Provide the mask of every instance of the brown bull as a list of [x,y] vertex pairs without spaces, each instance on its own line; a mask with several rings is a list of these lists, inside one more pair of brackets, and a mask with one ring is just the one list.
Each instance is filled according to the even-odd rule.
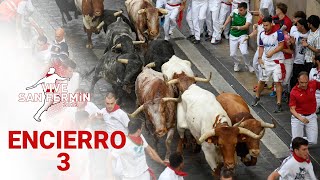
[[[136,111],[129,116],[134,117],[140,112],[143,111],[145,115],[146,119],[146,124],[148,120],[153,125],[155,130],[151,132],[154,136],[155,140],[155,145],[157,147],[158,139],[163,136],[167,133],[166,146],[166,155],[165,159],[168,160],[170,153],[171,155],[170,148],[174,132],[176,121],[176,102],[165,102],[169,99],[174,96],[174,94],[172,86],[165,83],[163,76],[163,74],[153,70],[145,67],[136,79],[135,90],[137,98],[137,103],[140,107]],[[150,131],[152,129],[147,129]]]
[[103,5],[104,0],[75,0],[75,2],[76,6],[83,16],[84,31],[87,33],[88,41],[86,45],[87,48],[92,48],[93,46],[91,37],[93,32],[94,33],[99,34],[101,29],[104,24],[103,18],[104,8],[104,3]]
[[167,10],[160,8],[155,8],[150,0],[126,0],[125,3],[129,18],[134,25],[138,36],[139,41],[145,41],[146,39],[144,35],[145,33],[147,34],[147,38],[148,40],[152,40],[156,39],[159,35],[160,34],[159,27],[159,17],[168,13]]
[[[256,120],[251,114],[248,106],[242,97],[236,94],[230,93],[223,93],[215,97],[220,103],[227,113],[231,120],[233,125],[236,124],[242,127],[251,131],[256,134],[258,134],[264,131],[264,128],[274,128],[276,123],[271,124]],[[256,165],[258,155],[260,154],[260,139],[256,139],[249,137],[244,137],[244,136],[240,138],[240,143],[237,144],[237,154],[241,157],[241,161],[247,166]],[[246,157],[249,153],[251,157],[251,160]],[[238,122],[243,119],[241,123]]]

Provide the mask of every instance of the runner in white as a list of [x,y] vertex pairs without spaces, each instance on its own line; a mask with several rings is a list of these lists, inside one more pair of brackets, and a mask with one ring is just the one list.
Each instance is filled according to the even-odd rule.
[[171,154],[169,158],[170,165],[161,173],[158,180],[181,180],[185,179],[182,177],[187,176],[187,175],[188,174],[182,171],[184,165],[183,160],[183,158],[181,154],[176,152],[175,153]]
[[[128,127],[129,133],[126,139],[127,139],[126,143],[124,147],[120,149],[112,149],[110,159],[113,160],[116,158],[119,158],[121,162],[123,170],[121,180],[146,180],[155,179],[153,172],[147,165],[145,151],[155,161],[165,166],[165,162],[161,159],[154,149],[150,147],[145,139],[142,134],[142,122],[139,118],[134,120],[130,121]],[[111,167],[111,162],[109,159],[109,167]]]
[[252,106],[257,106],[260,100],[260,95],[263,90],[266,81],[268,81],[270,76],[272,76],[273,80],[276,84],[277,106],[275,112],[281,112],[282,110],[281,106],[282,84],[281,85],[282,80],[285,76],[285,68],[283,63],[284,57],[282,50],[284,46],[284,36],[281,30],[277,30],[277,29],[272,23],[272,17],[265,17],[263,20],[264,31],[260,34],[259,50],[259,54],[258,59],[260,65],[259,74],[259,78],[258,87],[256,93],[255,101],[253,102]]
[[254,72],[254,70],[248,57],[249,52],[248,51],[248,46],[247,42],[243,43],[244,40],[247,36],[249,27],[252,21],[252,16],[247,10],[247,3],[244,3],[244,2],[239,4],[238,9],[235,9],[229,16],[224,24],[222,29],[226,29],[225,28],[231,21],[231,27],[229,43],[230,45],[230,55],[234,61],[234,71],[236,72],[240,71],[239,64],[240,60],[237,57],[237,50],[239,46],[239,48],[243,58],[246,66],[249,71],[250,72]]
[[176,20],[177,22],[177,18],[180,12],[183,11],[186,3],[186,0],[167,0],[167,2],[165,5],[165,9],[169,10],[168,11],[168,14],[166,15],[165,16],[164,26],[165,40],[169,40],[173,30],[177,25]]
[[279,179],[282,180],[295,180],[293,179],[302,180],[306,180],[304,179],[312,180],[316,180],[316,178],[315,173],[314,173],[312,164],[309,158],[308,143],[308,141],[300,137],[296,137],[292,142],[292,147],[293,151],[292,154],[283,161],[280,167],[273,172],[269,175],[268,180],[274,180],[280,177]]

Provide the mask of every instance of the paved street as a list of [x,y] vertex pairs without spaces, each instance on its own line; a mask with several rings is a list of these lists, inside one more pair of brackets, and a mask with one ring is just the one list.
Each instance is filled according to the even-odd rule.
[[[207,42],[203,41],[198,45],[194,45],[185,39],[188,34],[185,20],[181,31],[175,30],[171,40],[173,44],[177,56],[183,59],[189,59],[193,64],[193,69],[196,74],[201,77],[209,75],[209,71],[213,73],[212,80],[207,84],[201,83],[200,86],[212,92],[217,95],[221,92],[235,92],[241,95],[250,104],[253,99],[253,94],[252,90],[253,86],[257,80],[254,75],[244,71],[244,65],[241,66],[241,72],[233,73],[233,65],[229,52],[228,42],[225,39],[222,45],[214,46]],[[260,180],[265,179],[273,170],[279,166],[281,162],[289,153],[288,147],[291,139],[290,113],[287,105],[284,105],[284,112],[277,114],[273,113],[275,102],[274,98],[269,97],[269,91],[265,91],[262,100],[262,104],[252,109],[253,115],[258,118],[270,123],[272,118],[275,118],[279,126],[273,130],[268,130],[261,144],[261,153],[256,166],[250,167],[246,167],[240,162],[236,169],[236,179],[240,180],[255,179]],[[97,35],[93,35],[93,49],[86,49],[85,46],[87,38],[82,26],[82,17],[79,15],[79,19],[70,21],[67,26],[64,27],[66,31],[66,40],[69,45],[71,52],[71,58],[77,62],[77,71],[81,73],[89,71],[97,62],[102,55],[105,48],[105,40],[104,33]],[[62,25],[61,20],[61,16],[55,1],[49,0],[33,0],[36,10],[34,18],[40,26],[44,29],[46,34],[50,39],[54,39],[54,29]],[[206,161],[202,152],[197,154],[192,153],[190,149],[184,150],[185,164],[185,170],[190,175],[184,179],[200,179],[198,180],[212,179],[210,168]],[[104,107],[104,95],[111,87],[104,80],[100,80],[95,87],[95,90],[93,102],[101,108]],[[310,152],[317,177],[320,178],[320,145],[310,147]],[[124,9],[124,1],[105,0],[105,8],[110,9]],[[164,168],[148,159],[149,166],[154,169],[158,177]],[[135,101],[129,98],[124,108],[127,112],[131,112],[135,110]],[[161,139],[158,147],[160,156],[163,158],[165,153],[164,139]],[[90,82],[90,78],[81,81],[81,87],[89,91]],[[172,150],[176,149],[177,139],[177,134],[175,134],[174,142],[172,144]],[[150,135],[145,134],[148,142],[152,142]],[[253,56],[254,52],[252,49],[249,54]]]

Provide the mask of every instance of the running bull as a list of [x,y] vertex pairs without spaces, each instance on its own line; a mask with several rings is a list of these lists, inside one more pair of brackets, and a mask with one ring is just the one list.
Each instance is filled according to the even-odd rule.
[[93,71],[95,71],[90,90],[93,94],[95,83],[101,78],[105,78],[112,86],[118,98],[119,96],[119,103],[121,103],[121,97],[123,97],[123,93],[126,92],[129,94],[134,90],[134,85],[136,78],[141,71],[144,64],[139,55],[135,52],[134,43],[130,34],[131,31],[129,26],[119,17],[117,21],[111,24],[109,29],[106,34],[107,38],[111,37],[114,39],[110,39],[109,46],[120,46],[121,50],[120,53],[114,52],[113,49],[108,50],[103,56],[98,63],[95,68],[85,75],[85,77],[89,76]]
[[86,48],[92,48],[93,46],[91,37],[93,32],[94,33],[99,34],[101,29],[104,24],[104,20],[103,22],[104,16],[104,7],[103,0],[75,0],[75,4],[78,10],[82,13],[83,17],[83,21],[84,29],[87,34],[88,41],[86,45]]
[[154,41],[149,42],[147,50],[144,56],[145,65],[146,64],[148,64],[148,67],[152,67],[155,70],[159,72],[161,72],[161,66],[169,60],[175,53],[172,45],[170,42],[163,40],[154,40]]
[[155,8],[152,3],[154,3],[150,0],[125,0],[125,4],[128,14],[130,21],[134,24],[138,37],[139,41],[146,41],[146,39],[151,40],[157,39],[160,33],[159,26],[159,16],[165,15],[169,12],[167,10],[160,8]]
[[215,174],[219,172],[219,168],[222,163],[229,169],[234,169],[236,162],[235,149],[238,139],[242,134],[257,139],[261,138],[262,134],[258,135],[244,128],[235,126],[231,126],[231,121],[226,112],[213,94],[210,92],[201,88],[195,84],[196,81],[209,82],[211,75],[209,79],[205,79],[196,77],[187,77],[183,71],[182,74],[178,74],[178,78],[170,80],[167,84],[176,84],[178,88],[182,93],[181,97],[181,101],[177,106],[177,127],[180,138],[178,146],[178,151],[182,152],[182,142],[184,138],[184,133],[186,129],[190,130],[192,135],[198,140],[198,143],[202,145],[202,149],[204,152],[206,160]]
[[151,128],[156,130],[152,131],[150,127],[148,130],[154,135],[156,148],[158,143],[159,138],[167,134],[166,143],[166,152],[165,159],[168,160],[171,153],[170,147],[173,137],[176,121],[176,102],[165,102],[174,96],[173,89],[171,85],[167,85],[164,80],[163,74],[147,67],[144,67],[142,71],[137,78],[135,88],[136,95],[139,108],[129,116],[134,117],[139,113],[143,111],[147,120],[146,121],[146,127],[148,127],[147,124],[150,123],[154,126]]
[[60,11],[62,18],[62,24],[64,25],[68,24],[67,23],[64,17],[64,13],[66,16],[68,21],[71,21],[72,19],[72,18],[69,13],[69,11],[73,11],[74,13],[74,18],[77,19],[79,14],[80,14],[80,13],[76,7],[75,4],[75,0],[55,0],[56,3]]
[[[275,128],[276,126],[273,119],[273,124],[263,122],[257,120],[251,115],[250,110],[248,106],[242,97],[236,94],[232,93],[222,93],[215,98],[219,101],[222,106],[225,110],[230,118],[233,124],[239,123],[243,118],[243,122],[240,123],[239,126],[249,130],[256,134],[259,134],[264,131],[265,128]],[[247,166],[257,165],[257,158],[260,153],[260,139],[256,139],[249,137],[241,137],[239,142],[236,147],[237,155],[241,157],[241,161]],[[248,155],[251,156],[251,159],[247,158]]]

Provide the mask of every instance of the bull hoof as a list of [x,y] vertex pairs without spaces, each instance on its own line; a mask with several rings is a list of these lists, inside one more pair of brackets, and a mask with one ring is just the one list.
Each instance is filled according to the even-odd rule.
[[87,43],[86,48],[91,49],[93,48],[93,44],[88,44]]

